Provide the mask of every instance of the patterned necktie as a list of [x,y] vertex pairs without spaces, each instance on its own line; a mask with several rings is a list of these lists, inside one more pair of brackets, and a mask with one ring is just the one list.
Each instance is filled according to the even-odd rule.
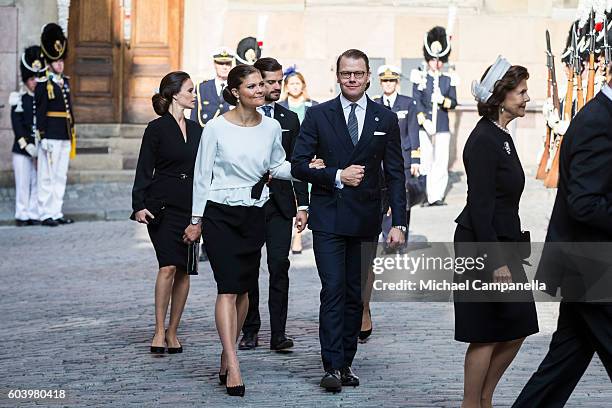
[[261,107],[264,110],[265,116],[270,117],[271,117],[271,113],[272,107],[268,105],[265,105]]
[[349,134],[351,138],[353,145],[356,145],[358,142],[358,123],[355,112],[357,105],[356,103],[351,103],[351,110],[348,117],[348,123],[347,123]]

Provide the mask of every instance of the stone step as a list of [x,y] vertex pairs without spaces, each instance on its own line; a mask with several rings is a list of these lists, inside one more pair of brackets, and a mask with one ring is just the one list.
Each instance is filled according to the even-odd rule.
[[77,137],[82,140],[85,139],[96,139],[103,138],[101,139],[118,138],[141,138],[147,125],[145,124],[77,124],[76,127]]
[[133,183],[135,171],[133,170],[79,170],[71,168],[68,173],[68,184],[85,184],[103,182],[122,182]]
[[70,163],[70,168],[76,170],[123,170],[123,157],[121,154],[111,153],[105,154],[78,154]]

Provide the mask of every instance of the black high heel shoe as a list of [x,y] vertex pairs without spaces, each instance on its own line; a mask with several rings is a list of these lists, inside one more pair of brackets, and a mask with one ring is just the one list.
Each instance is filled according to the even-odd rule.
[[[372,332],[373,324],[369,330],[361,331],[360,330],[359,337],[358,335],[359,340],[364,341],[370,336]],[[368,311],[371,321],[371,313],[369,309]]]
[[[183,350],[182,346],[181,346],[177,348],[167,347],[167,350],[170,355],[171,354],[182,353],[183,351]],[[167,340],[167,337],[166,339],[166,343],[169,344]],[[167,336],[167,329],[165,332]]]
[[[222,372],[220,370],[218,374],[219,378],[219,384],[221,385],[225,385],[227,381],[227,366],[224,374],[220,373]],[[222,364],[223,357],[223,353],[222,351],[221,360],[221,366]]]
[[[226,390],[227,394],[231,396],[235,396],[244,397],[245,393],[245,387],[244,382],[243,384],[236,386],[234,386],[230,387],[226,385]],[[225,375],[227,378],[227,373]]]
[[163,346],[150,346],[150,353],[155,354],[164,354],[165,352],[165,347]]
[[220,371],[218,374],[219,378],[219,384],[222,385],[226,385],[227,381],[227,372],[224,374],[223,375]]
[[227,394],[231,396],[235,396],[244,397],[245,393],[245,387],[243,383],[242,385],[230,387],[226,386],[226,390]]

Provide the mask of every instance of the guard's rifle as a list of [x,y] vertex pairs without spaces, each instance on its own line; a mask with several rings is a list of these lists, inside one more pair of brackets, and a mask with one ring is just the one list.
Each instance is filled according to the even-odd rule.
[[574,74],[576,86],[576,100],[574,115],[584,106],[585,102],[583,90],[583,80],[582,75],[583,69],[583,65],[578,48],[576,36],[575,32],[573,33],[574,43],[576,44],[576,48],[574,50]]
[[[571,120],[573,108],[573,97],[574,77],[577,76],[580,78],[580,71],[575,72],[574,68],[575,60],[578,50],[575,28],[572,31],[572,40],[574,52],[570,55],[570,60],[568,76],[567,90],[564,102],[563,117],[564,120]],[[559,157],[562,140],[562,135],[556,135],[551,146],[552,154],[551,153],[552,161],[544,181],[545,188],[556,188],[558,184],[559,170]]]
[[594,96],[595,72],[595,51],[596,33],[594,25],[595,15],[594,11],[591,11],[589,22],[590,43],[589,48],[589,68],[587,89],[586,100],[587,104]]
[[[546,52],[547,60],[546,64],[548,69],[547,92],[547,99],[552,97],[553,107],[559,115],[560,105],[558,94],[558,89],[556,79],[555,65],[550,43],[550,35],[548,30],[546,30]],[[553,135],[550,127],[547,122],[546,129],[546,136],[544,146],[544,151],[539,163],[536,175],[536,179],[544,180],[546,176],[548,162],[550,158],[550,149],[552,140],[551,139]]]

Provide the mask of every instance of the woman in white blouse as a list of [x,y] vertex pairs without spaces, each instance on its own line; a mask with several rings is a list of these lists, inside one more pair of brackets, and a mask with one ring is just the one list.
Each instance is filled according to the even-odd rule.
[[[281,143],[281,127],[277,121],[259,114],[255,109],[264,103],[264,83],[258,69],[248,65],[238,65],[231,70],[223,94],[224,100],[237,107],[209,122],[203,130],[195,166],[191,225],[185,229],[185,241],[197,241],[201,233],[218,288],[215,313],[216,324],[223,347],[219,379],[230,395],[243,396],[245,391],[240,372],[235,346],[248,309],[248,291],[257,279],[260,261],[261,249],[265,240],[265,219],[263,206],[270,196],[266,185],[270,177],[291,180],[290,166]],[[310,166],[323,168],[324,164],[318,160]]]

